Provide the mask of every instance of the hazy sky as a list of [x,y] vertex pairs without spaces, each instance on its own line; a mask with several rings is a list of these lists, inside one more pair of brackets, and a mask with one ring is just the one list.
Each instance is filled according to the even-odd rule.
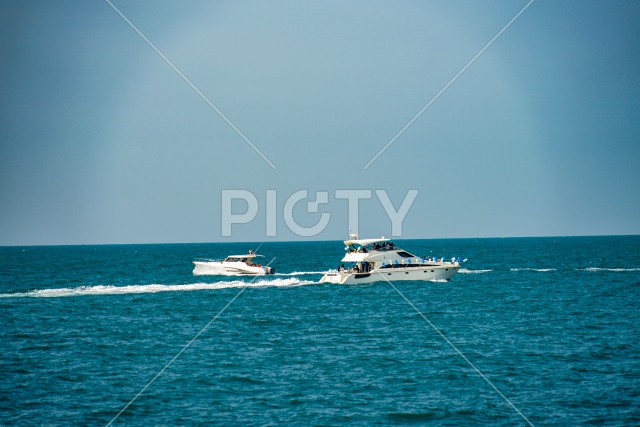
[[[640,1],[536,0],[365,171],[364,166],[526,5],[528,1],[316,1],[112,1],[115,6],[277,167],[273,169],[106,1],[0,1],[0,245],[184,242],[266,240],[265,191],[277,190],[277,236],[267,240],[299,239],[285,226],[283,210],[287,198],[298,190],[329,192],[328,202],[315,213],[305,213],[303,201],[295,206],[295,218],[302,226],[314,225],[323,211],[332,214],[328,227],[314,239],[343,239],[348,232],[347,201],[335,199],[335,190],[385,190],[397,208],[410,188],[419,192],[403,223],[404,238],[625,234],[640,234]],[[232,237],[221,237],[221,191],[245,188],[256,195],[260,207],[254,222],[234,226]],[[361,236],[391,235],[391,223],[374,192],[372,199],[360,201],[359,230]],[[242,212],[244,204],[234,203],[234,213]]]

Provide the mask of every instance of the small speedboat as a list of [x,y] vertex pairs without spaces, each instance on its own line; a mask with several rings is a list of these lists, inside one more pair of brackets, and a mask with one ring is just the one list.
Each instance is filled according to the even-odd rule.
[[438,259],[427,257],[419,257],[397,247],[390,240],[383,237],[378,239],[358,239],[358,235],[351,235],[351,240],[344,241],[347,252],[342,260],[347,266],[343,264],[339,269],[326,272],[320,280],[321,283],[349,284],[369,283],[382,280],[392,281],[409,280],[432,281],[448,281],[456,274],[461,267],[459,258],[446,261],[442,258]]
[[193,262],[194,266],[193,275],[266,275],[275,273],[275,269],[268,266],[263,266],[259,263],[254,262],[255,258],[263,256],[257,255],[251,251],[247,254],[241,255],[230,255],[221,261],[208,259],[198,259]]

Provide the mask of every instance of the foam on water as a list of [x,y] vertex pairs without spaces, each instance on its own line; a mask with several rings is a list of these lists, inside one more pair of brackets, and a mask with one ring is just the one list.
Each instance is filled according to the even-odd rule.
[[492,271],[491,269],[479,270],[471,270],[463,268],[461,268],[458,272],[458,273],[463,274],[480,274],[487,273]]
[[233,288],[254,287],[276,287],[299,286],[314,284],[317,282],[309,281],[304,281],[294,278],[286,278],[288,279],[259,280],[254,282],[236,281],[222,281],[214,283],[201,283],[168,285],[154,284],[122,286],[103,285],[95,286],[84,286],[73,288],[60,288],[35,290],[22,293],[16,293],[0,294],[0,298],[15,298],[20,297],[43,298],[50,298],[80,296],[111,295],[155,293],[164,292],[178,292],[191,291],[214,290]]
[[275,273],[274,276],[289,276],[308,275],[322,275],[326,273],[326,271],[293,271],[295,272],[287,273]]
[[553,268],[511,268],[510,271],[514,272],[523,271],[527,271],[546,272],[557,271],[557,269]]

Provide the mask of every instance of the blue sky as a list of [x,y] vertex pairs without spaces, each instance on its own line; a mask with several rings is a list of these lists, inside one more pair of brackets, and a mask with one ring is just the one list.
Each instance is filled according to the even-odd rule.
[[[268,240],[300,239],[283,222],[283,207],[288,196],[301,189],[329,192],[329,203],[320,209],[331,214],[329,226],[314,239],[343,239],[348,229],[346,201],[333,198],[337,189],[385,189],[397,208],[409,189],[420,191],[403,223],[403,238],[640,234],[640,3],[636,1],[586,1],[536,0],[365,171],[364,166],[528,3],[524,1],[328,2],[203,2],[113,1],[114,5],[188,77],[276,166],[275,171],[105,1],[0,1],[0,245],[187,242],[265,240],[265,191],[276,189],[278,234]],[[234,226],[231,238],[221,235],[221,191],[242,188],[255,193],[261,207],[254,222]],[[363,236],[391,235],[391,223],[376,196],[360,202],[359,232]],[[298,223],[312,226],[321,214],[302,212],[303,203],[295,210]]]

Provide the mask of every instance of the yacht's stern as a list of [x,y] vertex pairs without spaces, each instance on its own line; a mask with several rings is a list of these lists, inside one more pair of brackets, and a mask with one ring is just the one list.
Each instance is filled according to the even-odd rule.
[[326,283],[341,284],[345,281],[347,276],[341,272],[337,271],[333,270],[335,271],[330,271],[325,273],[319,282],[322,283]]

